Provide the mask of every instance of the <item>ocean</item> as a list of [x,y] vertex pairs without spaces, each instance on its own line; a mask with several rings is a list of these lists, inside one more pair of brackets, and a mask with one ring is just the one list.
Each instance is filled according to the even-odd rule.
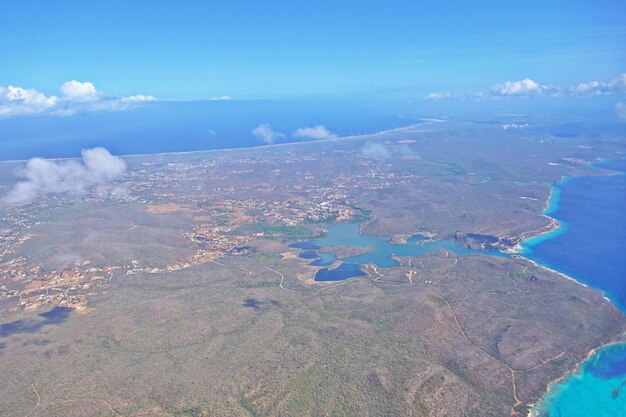
[[80,114],[69,117],[49,116],[28,117],[0,120],[0,160],[22,160],[37,156],[49,158],[80,157],[80,149],[101,146],[118,155],[142,154],[236,148],[247,148],[266,144],[252,135],[252,130],[262,124],[269,124],[276,135],[276,143],[306,140],[294,137],[294,132],[299,128],[323,125],[331,132],[340,136],[372,133],[405,126],[419,122],[418,118],[399,117],[394,111],[384,109],[379,105],[349,100],[322,101],[318,100],[216,100],[189,102],[158,102],[145,104],[125,111],[88,113]]
[[[553,232],[527,240],[524,245],[525,256],[566,274],[585,284],[603,291],[617,307],[626,313],[626,241],[623,235],[626,231],[626,159],[606,159],[592,165],[596,167],[610,169],[623,172],[618,175],[571,177],[556,185],[546,213],[559,220],[562,226]],[[548,395],[532,410],[533,416],[549,417],[626,417],[626,344],[609,345],[592,354],[575,372],[551,386]]]
[[608,346],[599,350],[592,355],[574,372],[550,387],[548,394],[532,411],[532,417],[624,417],[626,413],[626,344],[622,343]]
[[[612,301],[626,312],[626,263],[624,237],[626,230],[626,177],[623,173],[619,175],[570,177],[556,185],[548,208],[545,213],[560,220],[561,227],[549,233],[527,240],[524,244],[524,255],[540,263],[560,271],[590,286],[603,290]],[[600,161],[592,166],[626,172],[626,158]]]

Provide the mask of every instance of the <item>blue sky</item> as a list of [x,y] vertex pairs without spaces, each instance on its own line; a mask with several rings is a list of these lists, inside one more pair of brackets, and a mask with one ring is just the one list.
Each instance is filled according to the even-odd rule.
[[47,95],[59,94],[59,86],[70,80],[94,83],[98,90],[114,96],[151,95],[163,100],[192,100],[226,95],[234,97],[364,96],[423,97],[431,92],[470,94],[491,90],[493,85],[528,78],[543,86],[570,86],[593,81],[608,82],[626,71],[626,2],[622,1],[389,1],[348,0],[340,1],[157,1],[22,1],[1,1],[0,56],[0,86],[11,85],[35,89]]

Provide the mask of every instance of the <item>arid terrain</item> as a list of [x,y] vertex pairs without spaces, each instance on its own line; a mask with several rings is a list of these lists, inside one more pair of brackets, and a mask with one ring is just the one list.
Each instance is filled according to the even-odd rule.
[[[555,228],[555,221],[542,214],[554,183],[569,175],[609,175],[587,163],[625,151],[623,137],[567,137],[474,121],[431,121],[376,135],[242,150],[125,157],[128,168],[114,184],[98,185],[83,194],[46,194],[27,204],[0,207],[0,416],[150,416],[520,416],[545,393],[548,384],[576,366],[593,349],[624,337],[625,317],[597,291],[583,286],[514,253],[521,239]],[[290,244],[324,236],[330,223],[359,223],[362,235],[382,236],[397,244],[419,233],[432,241],[455,241],[460,247],[498,251],[460,256],[445,248],[414,257],[396,257],[397,267],[361,266],[364,276],[331,283],[313,279],[321,266],[310,265]],[[19,179],[14,174],[22,163],[0,163],[0,191],[4,196]],[[341,258],[369,252],[368,248],[341,246],[335,251]]]

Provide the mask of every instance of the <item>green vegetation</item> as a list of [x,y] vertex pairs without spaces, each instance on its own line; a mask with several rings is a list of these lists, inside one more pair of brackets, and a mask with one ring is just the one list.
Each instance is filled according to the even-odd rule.
[[258,413],[255,408],[253,403],[249,400],[246,398],[244,394],[240,392],[238,398],[239,405],[247,412],[250,417],[261,417],[261,414]]
[[307,224],[331,224],[335,222],[338,216],[334,215],[329,215],[329,216],[322,218],[318,219],[314,219],[310,217],[305,218],[304,222]]
[[175,417],[204,417],[208,415],[199,407],[187,407],[189,408],[184,408],[175,412]]
[[351,207],[357,212],[352,216],[351,221],[357,223],[363,223],[372,220],[374,216],[372,210],[369,210],[364,208],[356,207]]
[[460,165],[455,163],[439,161],[432,159],[428,160],[435,164],[443,166],[446,172],[447,173],[456,176],[464,175],[466,174],[466,170]]
[[255,228],[257,232],[262,232],[268,235],[275,236],[279,236],[283,237],[288,240],[304,239],[308,239],[316,237],[316,234],[307,228],[295,226],[270,226],[265,224],[261,222],[255,223]]
[[255,253],[253,254],[253,258],[258,261],[267,261],[279,259],[279,255],[277,254],[272,253],[268,252],[258,252],[260,253]]

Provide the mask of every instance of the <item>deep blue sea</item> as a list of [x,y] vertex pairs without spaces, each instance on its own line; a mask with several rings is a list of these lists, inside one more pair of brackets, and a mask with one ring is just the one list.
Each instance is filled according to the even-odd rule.
[[[554,232],[527,240],[524,249],[525,256],[565,273],[586,284],[604,291],[609,298],[622,310],[626,312],[626,240],[624,236],[626,229],[626,174],[591,177],[571,177],[556,185],[546,214],[558,219],[562,227]],[[601,349],[584,362],[577,371],[551,387],[549,394],[533,410],[533,416],[549,417],[626,417],[626,344],[617,344]],[[626,172],[626,158],[600,161],[592,166]]]
[[[524,254],[531,259],[560,271],[588,285],[603,290],[612,301],[626,312],[626,175],[568,177],[556,186],[546,214],[559,220],[561,228],[550,233],[527,240],[524,244]],[[613,159],[600,161],[592,166],[626,172],[626,159]]]
[[49,116],[17,118],[0,120],[0,160],[21,160],[37,156],[50,158],[65,157],[79,157],[81,149],[102,145],[115,155],[140,154],[234,148],[246,148],[266,144],[253,137],[252,130],[261,124],[270,124],[274,131],[284,134],[278,142],[290,142],[302,140],[293,137],[294,131],[299,128],[323,125],[333,133],[341,136],[371,133],[404,126],[419,122],[417,118],[398,117],[396,112],[383,109],[379,106],[351,100],[318,101],[314,100],[218,100],[214,101],[179,102],[155,102],[125,111],[78,114],[70,117]]

